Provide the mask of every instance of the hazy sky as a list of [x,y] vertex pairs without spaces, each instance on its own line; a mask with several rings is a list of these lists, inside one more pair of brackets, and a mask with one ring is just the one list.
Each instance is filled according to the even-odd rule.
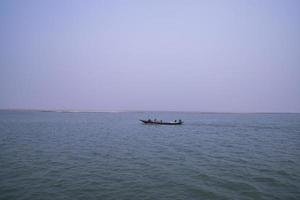
[[0,108],[74,109],[117,110],[166,110],[240,112],[300,112],[300,1],[282,0],[256,0],[184,1],[163,0],[135,1],[100,1],[51,0],[21,1],[2,0],[0,4]]

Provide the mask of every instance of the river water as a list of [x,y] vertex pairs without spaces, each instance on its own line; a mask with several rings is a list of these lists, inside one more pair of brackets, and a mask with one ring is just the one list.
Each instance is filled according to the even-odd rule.
[[[126,199],[130,200],[151,199],[285,199],[300,199],[300,114],[219,114],[197,113],[163,112],[82,113],[36,112],[22,112],[0,111],[0,199],[28,199],[33,200],[50,199],[63,200],[84,199]],[[186,124],[179,126],[144,125],[137,120],[155,118],[165,120],[182,119]]]

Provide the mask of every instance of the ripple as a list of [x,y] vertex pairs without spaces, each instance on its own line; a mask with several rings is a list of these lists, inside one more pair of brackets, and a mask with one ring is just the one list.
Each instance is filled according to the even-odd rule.
[[192,194],[193,195],[199,198],[210,199],[227,199],[222,195],[218,195],[217,193],[207,190],[206,190],[202,188],[191,188],[187,190],[189,191],[187,192],[191,192]]
[[299,169],[300,163],[299,143],[300,139],[300,115],[280,115],[280,119],[271,115],[215,115],[207,114],[159,113],[168,119],[176,117],[186,119],[186,125],[178,127],[144,126],[138,123],[137,119],[149,117],[147,113],[74,113],[29,113],[23,112],[21,116],[16,112],[9,115],[0,113],[0,199],[93,199],[268,199],[299,199],[300,183]]

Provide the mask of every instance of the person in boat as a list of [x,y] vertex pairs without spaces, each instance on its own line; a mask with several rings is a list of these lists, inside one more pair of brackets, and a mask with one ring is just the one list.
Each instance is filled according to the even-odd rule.
[[148,122],[151,122],[151,119],[148,119]]
[[[179,119],[179,123],[182,123],[182,121],[183,120]],[[175,119],[175,121],[176,121],[176,120]]]
[[177,121],[178,120],[173,121],[176,123]]

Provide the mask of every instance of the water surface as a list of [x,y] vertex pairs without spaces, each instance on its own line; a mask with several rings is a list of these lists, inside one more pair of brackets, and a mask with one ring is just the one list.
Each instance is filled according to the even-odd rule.
[[[44,112],[14,112],[0,111],[0,199],[29,199],[33,200],[50,199],[191,199],[300,199],[300,114],[211,114],[189,113],[146,112],[110,113],[66,113]],[[157,118],[165,120],[181,119],[186,122],[183,126],[142,125],[137,119]]]

